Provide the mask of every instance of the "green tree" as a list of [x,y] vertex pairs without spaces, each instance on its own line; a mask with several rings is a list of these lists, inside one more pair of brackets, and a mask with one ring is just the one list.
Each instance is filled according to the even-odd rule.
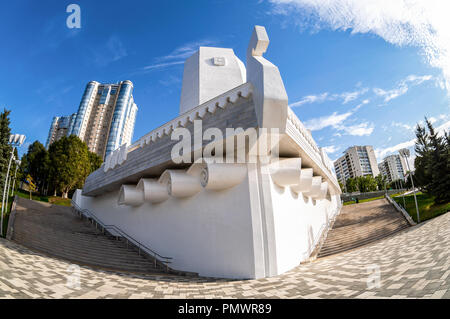
[[431,151],[431,147],[429,141],[429,136],[424,127],[419,124],[417,124],[415,133],[416,137],[415,148],[416,157],[414,161],[415,170],[414,175],[417,181],[417,186],[421,188],[424,192],[428,192],[432,177],[431,176],[430,157]]
[[430,160],[429,166],[431,170],[431,181],[429,185],[430,191],[432,195],[436,196],[435,201],[437,203],[445,203],[450,201],[450,170],[448,154],[448,146],[444,137],[438,135],[431,123],[426,118],[426,122],[429,132],[429,137],[431,149],[429,160]]
[[377,189],[377,183],[374,177],[370,175],[365,175],[367,176],[361,176],[356,178],[356,182],[358,190],[362,193],[367,192],[376,191]]
[[49,178],[48,180],[50,161],[48,152],[45,148],[39,141],[36,141],[29,146],[27,154],[25,154],[23,158],[24,162],[22,166],[25,176],[29,174],[33,179],[35,181],[38,188],[41,193],[44,193],[45,187],[48,186]]
[[50,178],[53,183],[55,190],[61,192],[63,198],[67,198],[69,191],[73,190],[76,187],[82,187],[86,178],[91,172],[91,166],[89,152],[86,144],[77,137],[73,135],[68,137],[64,137],[49,146],[50,170]]
[[342,192],[345,192],[344,184],[340,181],[338,181],[339,185],[340,188]]
[[375,177],[376,184],[377,182],[377,187],[379,191],[385,190],[387,183],[387,179],[385,175],[380,174]]
[[95,153],[89,151],[89,157],[90,169],[90,173],[91,173],[98,169],[102,165],[103,161],[101,157]]
[[426,125],[422,126],[419,123],[416,128],[416,138],[415,148],[416,156],[414,164],[415,168],[414,176],[418,186],[425,192],[435,196],[435,203],[445,203],[450,201],[450,155],[449,132],[445,131],[443,135],[439,135],[435,130],[431,122],[425,117]]
[[10,111],[5,109],[0,115],[0,202],[3,197],[3,189],[10,157],[11,155],[11,147],[9,144],[9,139],[11,134],[10,125],[10,118],[9,120]]
[[346,180],[346,184],[347,192],[350,193],[357,192],[359,190],[357,182],[355,178],[350,178]]

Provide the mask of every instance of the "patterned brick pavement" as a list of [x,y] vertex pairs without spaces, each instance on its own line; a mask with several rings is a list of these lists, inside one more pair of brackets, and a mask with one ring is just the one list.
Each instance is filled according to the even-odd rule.
[[[301,265],[282,275],[270,278],[242,281],[205,278],[190,278],[170,276],[143,276],[105,272],[92,269],[88,267],[80,267],[80,283],[79,287],[72,281],[68,269],[70,263],[40,255],[10,241],[0,240],[0,298],[450,298],[450,213],[441,216],[376,243],[345,253],[318,260],[312,263]],[[376,273],[380,274],[379,281]]]

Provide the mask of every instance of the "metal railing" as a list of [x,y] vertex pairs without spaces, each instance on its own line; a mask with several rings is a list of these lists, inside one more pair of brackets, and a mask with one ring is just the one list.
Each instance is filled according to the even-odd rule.
[[402,213],[405,218],[411,226],[417,225],[416,221],[415,223],[414,221],[408,213],[405,208],[404,208],[400,205],[393,199],[389,196],[391,195],[385,194],[386,198],[398,211]]
[[71,201],[73,209],[80,214],[80,218],[83,214],[86,218],[91,219],[92,223],[95,222],[96,230],[99,224],[104,232],[105,230],[118,239],[119,236],[124,238],[126,241],[127,249],[130,242],[138,249],[139,256],[142,251],[149,255],[149,256],[153,257],[155,267],[157,266],[158,262],[164,265],[168,273],[169,269],[168,264],[172,263],[173,257],[166,257],[159,254],[145,245],[141,243],[115,225],[107,225],[102,222],[93,214],[87,209],[83,209],[79,207],[73,200]]
[[311,257],[314,251],[316,251],[320,250],[321,246],[325,240],[327,236],[328,231],[332,226],[338,215],[343,206],[343,202],[341,201],[340,201],[334,212],[334,213],[330,219],[327,218],[326,222],[323,224],[317,233],[316,237],[314,239],[312,244],[304,254],[305,258],[306,259]]

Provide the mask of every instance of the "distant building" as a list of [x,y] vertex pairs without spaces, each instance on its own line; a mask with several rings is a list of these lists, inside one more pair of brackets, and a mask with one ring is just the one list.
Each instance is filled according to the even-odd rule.
[[372,146],[354,146],[348,148],[344,153],[344,155],[336,160],[334,164],[335,169],[338,180],[344,184],[347,179],[356,177],[361,176],[371,175],[374,177],[378,175],[379,171],[374,151]]
[[404,160],[400,155],[396,154],[397,155],[391,155],[384,158],[382,162],[378,165],[380,173],[384,176],[386,176],[389,183],[396,180],[400,179],[404,179],[407,171],[406,164]]
[[104,159],[107,155],[124,144],[130,144],[133,136],[135,121],[138,108],[134,101],[132,93],[134,84],[130,81],[123,81],[116,84],[102,84],[95,81],[90,81],[87,85],[81,100],[78,112],[69,117],[54,118],[50,130],[47,145],[49,145],[63,136],[76,135],[87,144],[90,151],[95,153]]
[[45,147],[48,149],[51,144],[56,141],[60,139],[61,137],[70,135],[71,130],[72,132],[74,122],[76,117],[76,113],[73,114],[69,116],[55,117],[54,117],[50,127],[48,136]]

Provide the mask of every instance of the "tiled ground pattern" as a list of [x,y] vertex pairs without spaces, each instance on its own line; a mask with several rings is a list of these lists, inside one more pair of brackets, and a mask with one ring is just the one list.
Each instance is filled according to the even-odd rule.
[[[85,267],[80,267],[80,287],[67,285],[71,273],[67,271],[70,263],[41,255],[7,240],[0,240],[0,298],[450,298],[450,214],[448,213],[434,219],[401,232],[394,236],[370,245],[341,254],[318,260],[312,263],[300,265],[294,269],[280,276],[255,280],[229,280],[206,278],[195,278],[168,276],[143,276],[105,272]],[[376,277],[378,268],[380,277]]]

